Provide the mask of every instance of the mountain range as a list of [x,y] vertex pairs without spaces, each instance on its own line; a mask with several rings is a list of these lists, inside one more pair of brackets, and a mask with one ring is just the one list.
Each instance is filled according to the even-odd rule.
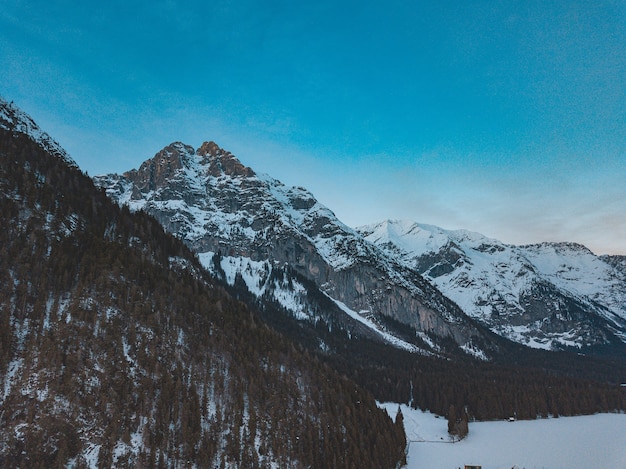
[[500,335],[529,346],[548,350],[563,347],[583,348],[626,340],[626,279],[618,256],[597,256],[582,245],[571,243],[546,243],[522,246],[508,245],[480,234],[462,230],[452,231],[429,225],[399,221],[386,221],[381,223],[358,228],[357,231],[403,265],[419,272],[448,297],[454,301],[468,314]]
[[[486,331],[531,347],[555,350],[570,347],[583,350],[616,345],[626,342],[626,277],[617,257],[598,257],[582,246],[569,243],[547,243],[529,246],[513,246],[464,230],[451,231],[432,226],[394,220],[355,229],[342,223],[329,208],[323,206],[303,187],[288,187],[267,175],[260,175],[213,142],[205,142],[198,150],[179,142],[167,146],[138,169],[94,178],[113,200],[134,210],[142,210],[156,217],[168,231],[183,240],[195,251],[209,270],[221,270],[231,285],[239,275],[251,293],[280,302],[298,319],[318,321],[320,311],[305,298],[307,290],[294,279],[296,287],[286,289],[275,280],[275,271],[288,269],[313,282],[313,286],[333,301],[339,310],[333,314],[349,329],[374,336],[416,352],[437,354],[440,348],[438,341],[451,338],[462,351],[487,359],[498,351],[498,345]],[[411,341],[396,334],[388,319],[416,330]]]
[[[244,281],[249,291],[259,298],[264,296],[280,303],[298,318],[315,321],[330,314],[352,332],[373,336],[407,349],[425,353],[437,353],[436,338],[452,338],[460,347],[486,355],[489,341],[484,329],[469,318],[453,303],[412,269],[403,266],[336,218],[332,211],[318,202],[310,192],[300,187],[289,187],[266,175],[259,175],[213,142],[206,142],[197,150],[181,143],[173,143],[142,164],[138,170],[95,178],[96,184],[104,188],[110,197],[133,210],[142,210],[158,219],[163,226],[193,249],[207,268],[222,275],[233,285],[237,275]],[[384,322],[387,318],[414,328],[418,335],[408,342],[392,333]],[[334,304],[331,311],[320,308],[307,299],[326,295]],[[311,295],[291,273],[312,281],[318,294]],[[287,279],[291,288],[275,279]]]

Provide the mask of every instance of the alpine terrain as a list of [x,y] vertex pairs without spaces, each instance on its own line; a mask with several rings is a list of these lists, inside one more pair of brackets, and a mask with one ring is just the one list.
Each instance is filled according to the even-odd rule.
[[[388,221],[356,229],[366,238],[404,266],[418,271],[449,298],[455,302],[468,314],[498,334],[531,347],[549,349],[572,347],[579,349],[596,349],[626,343],[626,274],[619,256],[597,256],[582,245],[570,243],[546,243],[523,246],[508,245],[480,234],[463,230],[449,231],[434,226],[403,221]],[[624,351],[623,344],[618,349]]]
[[[400,255],[365,238],[365,234],[346,226],[302,187],[288,187],[269,176],[256,173],[214,142],[207,142],[196,148],[177,142],[166,147],[135,169],[124,173],[95,177],[96,184],[122,206],[152,215],[197,253],[203,265],[214,277],[225,281],[233,294],[259,310],[264,321],[324,359],[343,374],[370,390],[380,400],[408,402],[447,416],[450,404],[467,410],[475,418],[495,418],[514,413],[521,417],[583,411],[577,406],[587,398],[575,397],[583,385],[566,382],[565,378],[592,378],[615,385],[626,373],[616,327],[600,317],[585,315],[571,307],[573,327],[595,327],[583,337],[593,344],[609,344],[611,361],[594,361],[576,353],[556,354],[522,346],[489,330],[491,324],[472,318],[454,301],[425,279],[417,268]],[[540,311],[542,301],[584,304],[557,291],[554,298],[537,296],[535,308]],[[571,325],[555,316],[553,328],[561,327],[565,339]],[[557,405],[562,399],[579,402],[571,407]]]
[[[405,248],[409,238],[382,235],[384,228],[350,229],[303,188],[288,187],[268,176],[258,174],[210,141],[197,148],[173,142],[133,171],[90,179],[51,137],[20,109],[0,98],[0,208],[4,227],[0,232],[0,467],[297,468],[399,468],[405,461],[407,442],[399,402],[446,418],[449,432],[459,438],[472,431],[470,422],[515,417],[522,419],[625,411],[626,362],[615,351],[623,338],[623,257],[596,257],[580,246],[550,245],[516,248],[469,234],[439,260],[441,248],[420,264],[420,254]],[[438,280],[466,265],[467,292],[472,281],[484,299],[476,308]],[[491,256],[509,252],[508,264],[491,271]],[[575,353],[527,347],[505,337],[543,348],[575,345]],[[498,287],[507,281],[516,288],[517,301]],[[591,347],[611,349],[612,353],[587,355]],[[469,266],[482,266],[486,282]],[[378,405],[397,409],[393,419]]]

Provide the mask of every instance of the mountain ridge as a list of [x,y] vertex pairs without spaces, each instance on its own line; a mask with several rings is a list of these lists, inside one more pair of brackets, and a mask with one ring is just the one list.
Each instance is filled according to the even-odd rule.
[[0,129],[19,134],[25,135],[33,141],[41,146],[51,154],[61,159],[69,166],[78,169],[78,165],[67,153],[55,139],[41,129],[37,123],[28,115],[11,102],[8,102],[0,95]]
[[[612,283],[602,291],[582,292],[582,280],[569,280],[557,270],[549,271],[549,263],[539,266],[541,257],[555,261],[561,257],[589,258],[608,266],[602,259],[580,244],[566,242],[511,246],[469,230],[444,230],[435,226],[408,222],[385,223],[399,233],[377,237],[375,225],[353,229],[342,223],[331,210],[320,204],[310,192],[300,187],[289,187],[265,174],[258,174],[213,142],[204,142],[199,149],[177,142],[166,147],[136,169],[121,174],[93,178],[112,198],[134,210],[145,210],[158,218],[166,229],[182,239],[206,261],[205,265],[211,268],[213,255],[218,253],[232,263],[247,264],[233,259],[245,258],[255,262],[265,262],[264,271],[287,265],[314,282],[355,320],[365,319],[372,330],[382,334],[375,324],[382,318],[388,317],[415,328],[418,336],[425,333],[454,338],[461,349],[477,350],[476,342],[489,342],[489,338],[464,318],[466,314],[500,336],[536,348],[586,348],[626,341],[626,294],[620,285],[619,268],[615,268]],[[263,294],[254,284],[262,281],[243,273],[251,290]],[[165,167],[170,168],[165,176],[154,179]],[[172,166],[172,158],[187,162]],[[457,276],[448,283],[444,282],[454,271]],[[583,270],[588,267],[571,265],[570,269]],[[487,356],[492,352],[483,349],[478,355]]]

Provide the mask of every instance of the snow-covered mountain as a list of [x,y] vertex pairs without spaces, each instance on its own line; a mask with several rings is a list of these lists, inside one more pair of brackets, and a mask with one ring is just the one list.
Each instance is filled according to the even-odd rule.
[[[215,234],[215,251],[201,251],[205,267],[235,287],[231,288],[209,276],[194,253],[143,211],[133,213],[115,204],[26,116],[0,99],[0,212],[3,222],[0,243],[0,467],[320,467],[399,468],[407,446],[400,412],[394,422],[376,406],[374,395],[382,402],[409,402],[443,416],[450,408],[464,409],[477,419],[501,419],[515,413],[521,418],[615,411],[623,413],[625,406],[622,389],[610,383],[623,382],[619,363],[569,354],[552,362],[553,354],[519,347],[488,333],[412,271],[341,224],[313,200],[298,207],[311,194],[256,175],[225,153],[220,158],[188,153],[198,166],[164,158],[146,164],[141,186],[125,178],[104,178],[114,189],[132,189],[127,203],[141,205],[142,191],[172,197],[143,204],[167,202],[188,207],[175,222],[201,234],[204,227],[185,222],[212,216],[187,202],[197,196],[203,200],[217,177],[230,192],[207,203],[218,220],[248,212],[250,225],[242,218]],[[420,321],[449,308],[423,338],[423,345],[445,332],[443,343],[468,335],[471,340],[460,345],[468,352],[492,351],[496,342],[506,361],[541,358],[543,370],[514,366],[467,360],[431,359],[367,341],[344,340],[350,334],[375,336],[398,347],[419,350],[408,329],[385,321],[381,313],[360,313],[329,294],[368,286],[388,274],[391,295],[405,288],[394,281],[416,282],[412,289]],[[288,326],[315,323],[315,327],[301,327],[303,332],[317,331],[316,315],[332,309],[346,321],[339,335],[345,353],[327,354],[323,346],[314,351],[267,326],[264,304],[282,304],[300,323],[290,317]],[[306,221],[309,208],[328,215],[317,232],[346,233],[345,262],[335,268],[322,262],[343,246],[332,241],[330,252],[317,253],[314,220]],[[268,198],[255,203],[282,211],[268,225],[249,208],[259,194]],[[328,265],[325,293],[303,270]],[[300,248],[294,262],[279,261],[288,255],[272,249],[272,242],[281,249]],[[291,210],[301,213],[297,227],[282,221]],[[278,237],[303,228],[292,245]],[[352,246],[363,246],[363,258],[353,255]],[[256,294],[255,310],[242,303]],[[252,241],[244,235],[248,226],[256,233]],[[285,196],[286,209],[270,188]],[[248,201],[236,189],[256,195]],[[610,262],[623,267],[623,259],[609,258]],[[262,249],[277,255],[262,259]],[[288,198],[289,191],[302,197]]]
[[579,347],[608,344],[618,338],[626,342],[626,276],[623,259],[618,256],[597,256],[583,246],[570,243],[546,243],[523,246],[508,245],[480,234],[463,230],[450,231],[434,226],[404,221],[386,221],[357,229],[366,239],[375,244],[400,263],[419,272],[467,313],[500,335],[532,347],[550,349],[571,346]]
[[[318,290],[335,304],[335,317],[343,316],[342,322],[349,328],[365,331],[395,345],[412,350],[425,349],[438,350],[431,337],[451,338],[465,351],[482,355],[488,352],[482,348],[492,340],[489,334],[413,270],[388,257],[383,251],[337,219],[333,212],[321,204],[304,188],[287,186],[269,176],[257,174],[213,142],[206,142],[197,150],[181,143],[173,143],[142,164],[140,168],[123,174],[96,177],[95,181],[115,200],[133,210],[144,210],[157,218],[166,229],[185,241],[199,256],[206,267],[232,284],[239,278],[257,298],[269,297],[290,311],[297,318],[318,321],[321,313],[306,298],[313,296],[292,273],[313,283]],[[419,339],[407,342],[393,334],[389,319],[415,328]]]

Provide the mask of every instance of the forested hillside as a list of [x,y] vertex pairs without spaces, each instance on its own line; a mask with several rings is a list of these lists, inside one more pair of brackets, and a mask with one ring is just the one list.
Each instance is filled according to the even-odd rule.
[[3,225],[0,235],[0,455],[1,467],[316,467],[393,468],[404,456],[405,439],[402,429],[377,408],[373,396],[265,325],[257,316],[208,277],[190,251],[149,216],[116,206],[82,173],[4,121],[0,129],[0,211]]
[[[470,419],[483,420],[503,419],[514,415],[520,419],[531,419],[562,415],[567,416],[626,410],[626,389],[619,384],[626,381],[626,362],[622,359],[583,356],[572,352],[551,352],[532,349],[501,339],[501,355],[489,362],[465,357],[457,353],[455,344],[451,343],[449,349],[442,351],[444,358],[420,355],[361,338],[348,338],[341,329],[328,328],[321,322],[314,325],[293,319],[277,305],[264,304],[260,316],[273,327],[306,347],[335,369],[372,393],[380,401],[405,403],[447,417],[451,406],[466,410]],[[245,287],[231,289],[234,295],[246,300]],[[316,337],[321,337],[328,348],[320,351]],[[409,335],[415,332],[406,327],[405,333]],[[392,324],[399,331],[403,330],[396,324]]]

